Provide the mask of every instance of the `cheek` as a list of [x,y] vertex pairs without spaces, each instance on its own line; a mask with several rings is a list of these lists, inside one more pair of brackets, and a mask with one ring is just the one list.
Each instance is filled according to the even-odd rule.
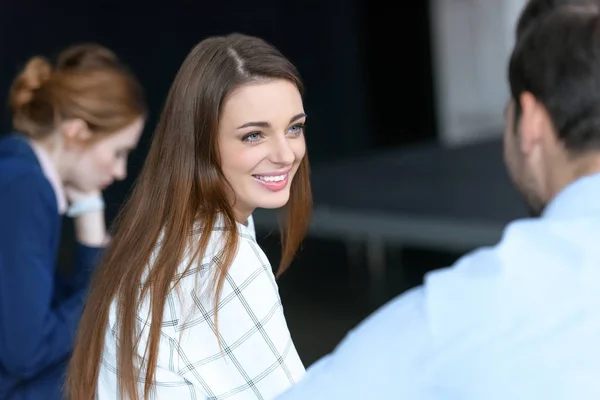
[[300,163],[304,157],[306,153],[306,146],[304,137],[300,137],[302,138],[295,139],[290,146],[295,156],[296,162],[296,163]]
[[260,149],[257,147],[255,148],[248,148],[232,153],[226,154],[222,154],[222,165],[223,173],[229,178],[235,179],[238,176],[251,174],[252,172],[264,157],[261,153]]
[[90,149],[84,156],[84,161],[86,165],[86,169],[89,173],[94,174],[102,174],[111,173],[111,172],[116,161],[112,154],[112,152],[107,150],[100,147],[96,147]]
[[518,173],[518,155],[519,157],[518,150],[516,147],[516,139],[515,134],[509,130],[504,133],[503,142],[503,151],[504,161],[507,168],[510,174],[514,179]]
[[510,149],[505,149],[505,164],[509,175],[512,180],[514,184],[520,185],[522,176],[521,167],[519,160],[517,159],[517,155]]

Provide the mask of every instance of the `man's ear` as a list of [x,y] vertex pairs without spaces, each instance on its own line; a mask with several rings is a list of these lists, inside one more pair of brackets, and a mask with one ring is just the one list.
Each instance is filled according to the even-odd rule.
[[529,154],[536,145],[542,140],[544,135],[548,132],[549,122],[549,116],[546,109],[543,105],[534,95],[529,92],[523,92],[519,97],[521,113],[517,128],[520,150],[525,154]]
[[87,123],[81,119],[73,119],[62,122],[60,129],[63,138],[67,144],[79,145],[87,142],[92,138],[92,134],[88,127]]

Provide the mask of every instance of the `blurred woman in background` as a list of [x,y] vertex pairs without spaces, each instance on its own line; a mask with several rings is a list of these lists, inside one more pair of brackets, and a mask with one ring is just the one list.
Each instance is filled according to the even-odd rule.
[[[0,399],[60,399],[66,364],[70,356],[89,278],[100,252],[108,242],[101,191],[126,175],[128,153],[137,145],[145,120],[146,106],[140,85],[110,50],[95,44],[72,46],[60,54],[55,67],[42,57],[33,57],[14,81],[9,98],[15,132],[0,140],[0,288]],[[77,244],[74,264],[67,275],[56,267],[61,233],[62,213],[74,219]]]
[[92,285],[69,370],[68,397],[73,400],[144,399],[271,399],[301,378],[305,372],[287,326],[275,278],[269,261],[257,244],[252,223],[252,212],[257,208],[285,208],[282,233],[283,248],[280,273],[290,264],[307,228],[312,205],[304,132],[305,116],[302,98],[302,84],[296,69],[277,49],[258,38],[236,34],[205,39],[190,52],[173,82],[145,164],[128,204],[124,207],[111,244]]

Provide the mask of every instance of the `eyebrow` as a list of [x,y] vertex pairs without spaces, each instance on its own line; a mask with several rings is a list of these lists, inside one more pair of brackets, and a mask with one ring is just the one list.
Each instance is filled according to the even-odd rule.
[[[237,129],[241,129],[249,127],[257,127],[268,128],[271,126],[269,122],[263,121],[254,121],[252,122],[248,122],[238,127],[237,128]],[[296,121],[307,116],[305,113],[300,113],[291,118],[289,124],[291,124]]]

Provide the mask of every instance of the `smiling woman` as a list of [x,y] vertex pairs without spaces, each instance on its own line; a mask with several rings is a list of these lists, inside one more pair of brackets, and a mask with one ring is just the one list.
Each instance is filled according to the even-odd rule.
[[287,327],[275,278],[268,260],[256,242],[251,213],[257,208],[285,208],[282,228],[283,254],[278,273],[287,269],[306,231],[311,209],[311,194],[304,132],[305,116],[302,99],[302,84],[295,67],[272,46],[257,38],[237,34],[206,39],[194,48],[184,62],[172,86],[145,165],[131,197],[117,223],[115,235],[92,286],[69,371],[68,396],[72,400],[142,399],[271,399],[301,378],[305,372]]

